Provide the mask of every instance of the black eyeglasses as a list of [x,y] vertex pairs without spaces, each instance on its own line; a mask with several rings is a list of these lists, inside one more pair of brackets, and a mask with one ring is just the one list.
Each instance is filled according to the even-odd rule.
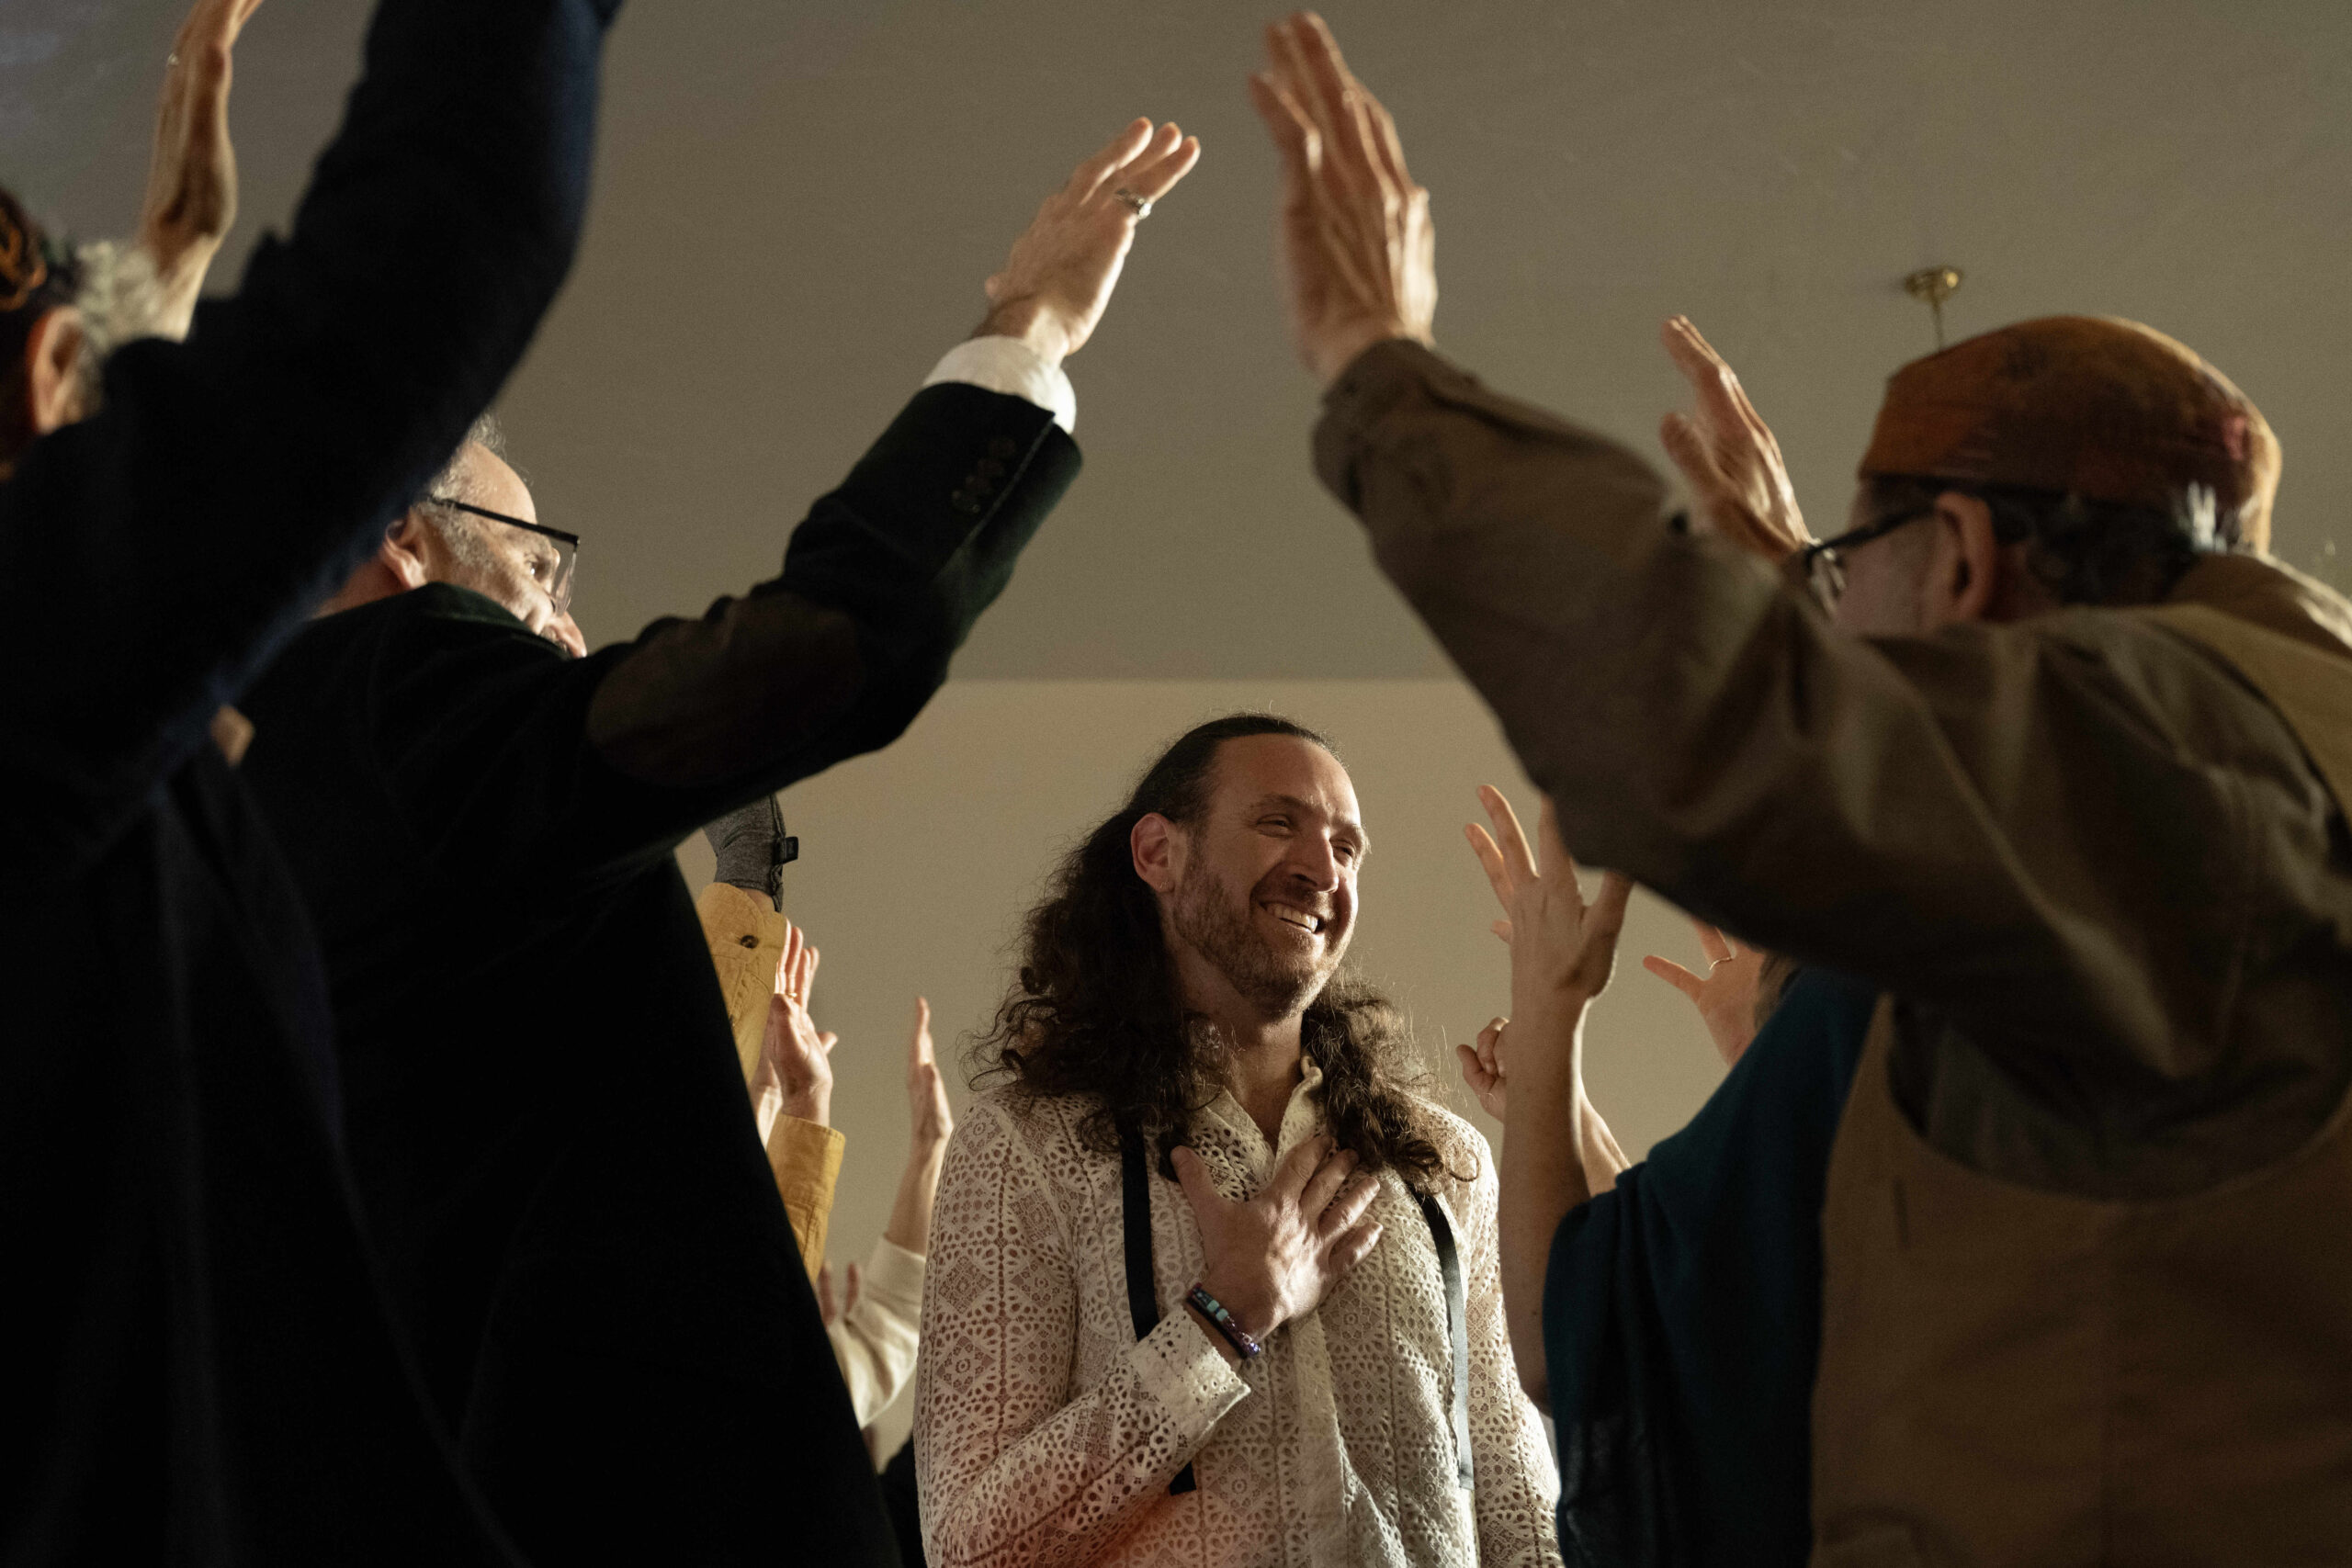
[[1895,513],[1829,538],[1804,546],[1799,552],[1799,563],[1815,595],[1826,606],[1835,605],[1846,589],[1845,566],[1840,553],[1884,536],[1911,523],[1933,516],[1936,509],[1931,504]]
[[576,557],[582,542],[578,535],[449,498],[429,495],[426,503],[459,511],[548,538],[555,543],[555,559],[551,566],[534,562],[533,577],[545,591],[558,614],[567,613],[571,602]]

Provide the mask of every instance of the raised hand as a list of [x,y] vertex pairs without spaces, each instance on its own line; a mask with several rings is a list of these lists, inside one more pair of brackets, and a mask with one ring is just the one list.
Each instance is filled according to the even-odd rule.
[[953,1132],[955,1123],[943,1077],[937,1064],[930,1028],[931,1011],[927,999],[918,997],[914,1025],[910,1039],[907,1077],[912,1144],[917,1152],[943,1148]]
[[1756,1033],[1755,1011],[1761,978],[1769,955],[1761,950],[1739,945],[1710,923],[1692,920],[1710,967],[1703,976],[1657,954],[1644,958],[1645,969],[1680,990],[1695,1005],[1727,1067],[1736,1064]]
[[933,1207],[946,1145],[955,1124],[930,1032],[931,1010],[927,999],[918,998],[915,1020],[909,1044],[907,1077],[910,1121],[910,1150],[885,1237],[894,1244],[918,1255],[926,1253]]
[[1454,1048],[1460,1062],[1464,1080],[1483,1109],[1498,1121],[1507,1121],[1507,1073],[1500,1050],[1509,1021],[1498,1016],[1477,1034],[1476,1046],[1457,1043]]
[[1078,167],[1065,186],[1046,199],[1027,230],[1015,242],[1004,268],[986,280],[985,289],[992,307],[977,334],[1020,337],[1043,357],[1055,364],[1081,349],[1102,317],[1142,218],[1188,174],[1200,156],[1200,143],[1170,122],[1154,130],[1149,118],[1139,118]]
[[1205,1263],[1202,1284],[1252,1337],[1261,1342],[1280,1325],[1317,1307],[1338,1280],[1371,1251],[1382,1230],[1366,1213],[1379,1185],[1374,1175],[1355,1172],[1356,1156],[1336,1148],[1328,1135],[1317,1135],[1295,1147],[1278,1165],[1262,1190],[1249,1201],[1236,1202],[1219,1194],[1203,1160],[1188,1146],[1172,1151],[1176,1174],[1202,1232]]
[[1507,911],[1512,952],[1513,1018],[1535,1012],[1555,1013],[1562,998],[1572,998],[1578,1012],[1604,989],[1612,974],[1616,945],[1631,891],[1631,882],[1616,873],[1604,874],[1599,895],[1588,905],[1577,886],[1577,869],[1561,839],[1553,805],[1545,799],[1539,824],[1540,859],[1531,852],[1512,807],[1498,789],[1482,785],[1479,795],[1496,831],[1488,843],[1495,860],[1488,872],[1499,896],[1508,888]]
[[772,998],[763,1049],[763,1073],[771,1076],[781,1093],[783,1112],[804,1120],[828,1125],[832,1078],[829,1056],[839,1036],[815,1029],[808,1002],[820,955],[798,927],[787,922],[784,953],[779,969],[777,993]]
[[159,288],[156,327],[164,336],[182,337],[188,327],[210,263],[233,222],[237,205],[237,173],[227,115],[235,39],[260,0],[198,0],[179,31],[167,63],[137,243],[155,265]]
[[1585,1090],[1582,1070],[1584,1024],[1590,1004],[1608,985],[1633,885],[1619,874],[1605,874],[1595,899],[1584,901],[1549,798],[1543,804],[1536,852],[1532,853],[1515,814],[1498,791],[1483,786],[1479,794],[1494,829],[1492,836],[1473,829],[1472,840],[1506,908],[1511,950],[1510,1094],[1521,1114],[1507,1129],[1500,1157],[1498,1222],[1506,1316],[1523,1386],[1540,1404],[1549,1398],[1540,1314],[1548,1247],[1564,1214],[1612,1185],[1626,1161]]
[[1704,519],[1713,531],[1776,564],[1811,542],[1776,438],[1756,412],[1731,367],[1683,316],[1666,321],[1660,334],[1669,357],[1693,387],[1695,412],[1670,412],[1661,423],[1661,440],[1692,491]]
[[1310,12],[1267,28],[1268,68],[1250,79],[1251,98],[1281,156],[1283,180],[1277,231],[1292,329],[1302,359],[1327,386],[1367,346],[1397,336],[1430,343],[1437,292],[1429,194],[1410,178],[1389,112],[1351,74],[1327,26]]

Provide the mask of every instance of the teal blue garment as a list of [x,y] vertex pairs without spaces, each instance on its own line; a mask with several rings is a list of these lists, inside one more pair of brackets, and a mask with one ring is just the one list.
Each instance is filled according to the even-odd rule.
[[1819,1224],[1831,1149],[1876,999],[1875,987],[1826,971],[1807,970],[1794,979],[1779,1009],[1694,1120],[1620,1176],[1615,1188],[1570,1213],[1555,1235],[1543,1303],[1544,1344],[1563,1479],[1558,1528],[1569,1563],[1803,1565],[1809,1551],[1810,1408],[1821,1327],[1822,1261]]

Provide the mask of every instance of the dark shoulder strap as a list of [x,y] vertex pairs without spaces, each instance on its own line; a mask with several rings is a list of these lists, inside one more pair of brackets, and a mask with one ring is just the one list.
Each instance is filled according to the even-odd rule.
[[1466,1286],[1453,1228],[1442,1202],[1430,1192],[1416,1194],[1437,1251],[1444,1291],[1453,1369],[1452,1422],[1456,1457],[1457,1486],[1467,1490],[1474,1485],[1474,1469],[1469,1424],[1468,1383],[1469,1380],[1466,1325]]
[[[1133,1129],[1121,1129],[1123,1179],[1123,1219],[1125,1269],[1131,1318],[1137,1340],[1148,1337],[1159,1321],[1154,1274],[1148,1174],[1145,1146],[1140,1137]],[[1193,1467],[1189,1462],[1169,1485],[1170,1495],[1181,1495],[1195,1490],[1197,1484]]]

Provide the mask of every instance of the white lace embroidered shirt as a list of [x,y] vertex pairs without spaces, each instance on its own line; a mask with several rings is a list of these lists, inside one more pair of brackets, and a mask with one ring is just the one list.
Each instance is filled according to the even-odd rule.
[[[1463,1120],[1432,1107],[1430,1119],[1449,1168],[1472,1180],[1437,1179],[1466,1273],[1474,1493],[1456,1485],[1450,1338],[1435,1245],[1414,1197],[1394,1172],[1385,1174],[1372,1211],[1384,1226],[1379,1243],[1315,1312],[1277,1330],[1261,1357],[1233,1369],[1181,1302],[1204,1268],[1198,1228],[1179,1187],[1154,1174],[1149,1192],[1159,1326],[1136,1340],[1125,1287],[1120,1157],[1081,1141],[1082,1098],[1018,1104],[1000,1090],[978,1097],[955,1134],[944,1161],[925,1284],[914,1434],[926,1552],[933,1565],[1148,1564],[1169,1568],[1388,1568],[1555,1563],[1556,1474],[1538,1416],[1520,1388],[1504,1324],[1497,1249],[1495,1168],[1484,1139]],[[1277,1150],[1228,1093],[1195,1117],[1194,1145],[1227,1198],[1256,1192],[1283,1153],[1323,1129],[1313,1064],[1287,1106]],[[1171,1496],[1168,1485],[1189,1461],[1198,1489]]]

